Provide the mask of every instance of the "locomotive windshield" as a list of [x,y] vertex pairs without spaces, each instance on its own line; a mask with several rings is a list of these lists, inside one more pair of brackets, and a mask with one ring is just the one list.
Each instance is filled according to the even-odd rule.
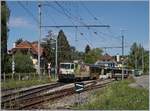
[[64,63],[66,64],[60,64],[60,68],[67,69],[74,69],[74,64],[68,64]]

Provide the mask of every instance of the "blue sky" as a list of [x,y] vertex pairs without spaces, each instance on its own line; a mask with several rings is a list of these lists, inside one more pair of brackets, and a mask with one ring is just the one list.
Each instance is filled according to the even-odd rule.
[[[149,40],[148,31],[149,31],[148,26],[149,15],[148,10],[148,2],[144,1],[123,1],[125,2],[117,1],[100,1],[92,2],[94,1],[78,2],[74,2],[69,1],[65,2],[58,2],[59,6],[54,2],[43,2],[44,6],[42,6],[42,25],[69,25],[76,24],[80,25],[87,24],[107,24],[111,26],[111,28],[89,28],[91,29],[85,28],[79,28],[77,32],[77,37],[75,37],[76,32],[75,28],[42,28],[42,38],[47,35],[48,30],[52,30],[56,34],[58,34],[59,30],[62,29],[67,37],[68,41],[69,41],[70,45],[75,46],[77,50],[84,51],[86,45],[89,44],[93,48],[98,47],[121,46],[121,29],[124,30],[123,32],[125,39],[125,46],[127,46],[125,49],[125,54],[128,54],[130,47],[133,42],[141,43],[144,47],[144,48],[148,49]],[[32,41],[38,40],[39,35],[38,28],[36,20],[38,20],[38,2],[34,1],[20,2],[23,6],[31,12],[34,18],[16,1],[7,1],[9,7],[11,12],[9,23],[9,30],[10,28],[8,43],[8,49],[12,48],[12,45],[17,39],[22,38],[25,40]],[[114,55],[118,53],[121,54],[121,49],[107,49],[106,52],[110,54]],[[60,8],[62,7],[64,8],[65,12]],[[66,17],[65,14],[67,14],[70,18]],[[95,17],[97,18],[95,21]],[[83,33],[83,35],[80,34]]]

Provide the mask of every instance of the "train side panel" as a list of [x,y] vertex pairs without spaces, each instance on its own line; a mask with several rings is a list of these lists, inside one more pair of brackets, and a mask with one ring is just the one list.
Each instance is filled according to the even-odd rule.
[[82,64],[77,64],[75,72],[75,79],[78,79],[76,80],[81,79],[79,80],[89,79],[90,75],[90,67],[88,65]]

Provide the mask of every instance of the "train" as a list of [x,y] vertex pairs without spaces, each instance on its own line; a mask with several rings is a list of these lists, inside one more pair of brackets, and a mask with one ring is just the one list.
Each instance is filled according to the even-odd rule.
[[[78,81],[85,80],[98,79],[102,79],[113,78],[117,79],[122,77],[122,69],[107,67],[103,67],[99,65],[91,64],[78,63],[68,62],[62,62],[64,63],[60,63],[59,66],[58,77],[59,81],[64,81],[62,82],[69,81]],[[124,70],[123,74],[124,72],[124,78],[127,78],[131,72],[129,69],[124,69],[123,72]]]

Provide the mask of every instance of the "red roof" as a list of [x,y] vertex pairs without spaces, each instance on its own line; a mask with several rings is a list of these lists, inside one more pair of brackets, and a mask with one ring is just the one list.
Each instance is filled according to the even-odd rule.
[[[22,50],[23,49],[30,49],[33,54],[37,54],[38,56],[38,43],[33,42],[35,43],[31,43],[27,41],[24,41],[16,45],[16,47],[11,50],[13,51],[18,49]],[[43,54],[43,49],[44,48],[40,47],[40,56],[41,54],[42,52]]]
[[100,60],[105,61],[110,61],[114,60],[114,58],[108,54],[107,53],[101,57],[100,56]]

